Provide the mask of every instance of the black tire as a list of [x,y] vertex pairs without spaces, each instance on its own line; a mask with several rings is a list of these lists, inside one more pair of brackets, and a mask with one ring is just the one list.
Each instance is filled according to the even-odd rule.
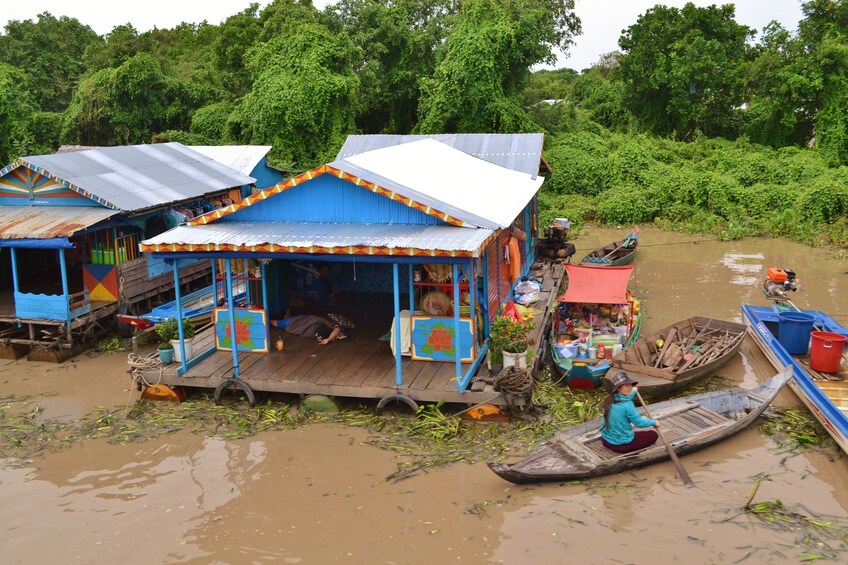
[[248,399],[250,406],[254,408],[256,401],[254,393],[247,383],[238,378],[231,378],[221,382],[216,389],[214,395],[214,401],[216,405],[221,405],[221,401],[220,396],[223,391],[228,388],[239,388],[243,390]]
[[412,409],[414,413],[417,413],[419,407],[415,401],[406,395],[400,394],[392,394],[383,398],[379,401],[375,410],[377,415],[381,415],[385,406],[391,402],[400,403],[404,403]]

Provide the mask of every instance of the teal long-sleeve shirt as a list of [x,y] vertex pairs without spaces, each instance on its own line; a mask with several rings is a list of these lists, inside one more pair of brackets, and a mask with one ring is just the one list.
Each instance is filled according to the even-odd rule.
[[608,423],[602,427],[601,434],[604,439],[611,444],[618,445],[630,443],[635,437],[633,426],[640,428],[647,428],[656,425],[656,420],[646,418],[639,414],[633,402],[636,393],[635,389],[628,395],[614,393],[614,401],[610,408]]

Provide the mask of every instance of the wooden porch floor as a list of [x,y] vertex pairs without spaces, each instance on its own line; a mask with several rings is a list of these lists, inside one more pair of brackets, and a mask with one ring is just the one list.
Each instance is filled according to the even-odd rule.
[[[272,349],[269,353],[239,353],[239,378],[255,391],[261,391],[377,399],[400,393],[418,402],[448,402],[472,405],[486,402],[503,406],[507,401],[493,388],[494,378],[483,363],[464,394],[457,390],[456,364],[449,362],[412,361],[409,357],[402,357],[403,385],[396,386],[395,361],[389,341],[380,339],[390,330],[393,310],[390,299],[359,297],[347,301],[348,306],[327,309],[347,315],[357,326],[346,332],[349,338],[321,346],[317,341],[288,334],[272,327],[271,344],[281,335],[285,345],[283,352]],[[165,367],[160,377],[159,371],[145,371],[144,376],[150,382],[160,382],[167,385],[215,389],[223,381],[233,376],[233,354],[228,351],[216,351],[192,367],[182,376],[177,375],[178,363]],[[533,270],[534,276],[544,283],[543,298],[535,305],[546,314],[537,318],[534,332],[538,345],[544,339],[549,321],[548,310],[562,279],[564,269],[560,263],[546,263]],[[195,337],[193,345],[194,353],[199,354],[213,345],[212,328],[206,328]],[[462,375],[470,368],[469,362],[461,365]]]
[[[380,398],[399,392],[417,401],[433,402],[438,401],[478,403],[491,400],[498,395],[491,385],[486,385],[480,390],[470,390],[463,394],[456,390],[455,363],[413,361],[407,357],[402,359],[403,385],[395,386],[395,362],[389,343],[379,338],[391,327],[388,323],[382,326],[376,324],[350,329],[348,339],[321,346],[317,341],[288,334],[284,335],[285,351],[272,350],[268,353],[238,353],[240,378],[254,390],[301,394],[319,394],[360,398]],[[233,357],[231,352],[217,351],[189,369],[185,376],[177,376],[177,363],[168,366],[162,373],[163,384],[194,387],[213,388],[233,375]],[[196,352],[203,351],[212,345],[212,331],[208,328],[195,338],[193,346]],[[462,364],[463,374],[471,364]],[[278,335],[275,327],[272,340]]]

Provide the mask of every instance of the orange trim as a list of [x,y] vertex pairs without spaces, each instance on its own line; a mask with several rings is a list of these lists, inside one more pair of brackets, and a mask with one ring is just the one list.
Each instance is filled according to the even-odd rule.
[[308,247],[284,246],[273,244],[245,245],[221,244],[209,243],[205,244],[139,244],[140,252],[245,252],[276,253],[328,254],[349,255],[394,256],[435,257],[474,257],[473,252],[465,251],[453,251],[412,248],[399,248],[360,246],[331,247],[313,246]]

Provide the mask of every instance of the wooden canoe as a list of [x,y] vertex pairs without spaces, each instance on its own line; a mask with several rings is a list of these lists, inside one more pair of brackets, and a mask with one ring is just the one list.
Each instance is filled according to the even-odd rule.
[[623,239],[610,243],[587,254],[581,261],[582,264],[586,264],[598,266],[610,265],[615,266],[631,264],[634,259],[638,246],[638,226]]
[[[744,339],[746,328],[745,324],[704,317],[697,316],[681,320],[649,335],[644,336],[619,354],[612,361],[613,367],[608,375],[609,378],[619,369],[625,370],[637,382],[642,397],[655,399],[669,396],[683,389],[699,379],[711,375],[736,355]],[[602,384],[609,389],[611,384],[607,378]]]
[[[665,436],[678,455],[689,453],[724,440],[749,426],[761,415],[792,375],[792,368],[787,368],[752,390],[735,387],[730,389],[680,398],[655,404],[650,407],[651,413],[659,422]],[[670,455],[661,441],[634,453],[619,454],[605,448],[600,437],[602,418],[559,432],[551,441],[536,452],[513,464],[489,462],[489,467],[503,479],[518,484],[586,479],[640,467],[668,459]]]

